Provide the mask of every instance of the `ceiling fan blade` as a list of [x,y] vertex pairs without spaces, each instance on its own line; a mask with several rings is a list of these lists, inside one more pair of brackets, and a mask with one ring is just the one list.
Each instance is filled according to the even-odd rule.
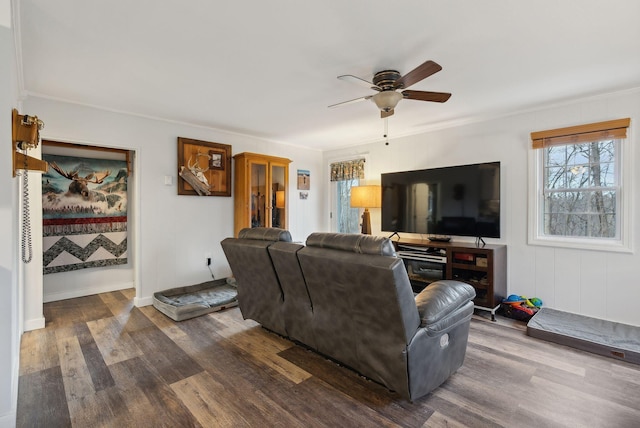
[[403,88],[407,88],[416,83],[442,70],[441,66],[433,61],[429,60],[413,70],[401,77],[396,81],[394,85],[394,89]]
[[372,89],[378,91],[382,90],[381,89],[373,83],[353,75],[343,75],[336,77],[339,79],[344,81],[349,82]]
[[451,93],[434,92],[424,91],[406,90],[402,92],[403,97],[407,99],[426,101],[445,103],[451,96]]
[[394,114],[394,110],[392,109],[387,112],[383,111],[381,111],[381,118],[383,119],[390,116]]
[[331,105],[328,106],[328,108],[332,108],[341,106],[358,102],[369,99],[374,95],[370,95],[368,96],[362,97],[346,101],[338,103]]

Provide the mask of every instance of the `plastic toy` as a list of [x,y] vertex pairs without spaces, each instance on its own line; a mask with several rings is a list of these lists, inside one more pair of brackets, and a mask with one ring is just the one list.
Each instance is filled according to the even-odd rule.
[[532,316],[534,315],[534,311],[531,309],[525,306],[521,305],[515,305],[511,307],[513,311],[521,311],[527,314],[528,315]]
[[519,304],[523,302],[523,300],[520,296],[513,294],[511,295],[510,295],[505,299],[503,299],[503,303],[512,304]]
[[530,301],[534,306],[539,308],[542,307],[543,303],[541,299],[537,298],[534,297],[534,298],[529,299]]
[[504,315],[508,317],[524,321],[528,321],[542,306],[542,300],[538,298],[528,298],[525,296],[515,294],[511,294],[502,301]]

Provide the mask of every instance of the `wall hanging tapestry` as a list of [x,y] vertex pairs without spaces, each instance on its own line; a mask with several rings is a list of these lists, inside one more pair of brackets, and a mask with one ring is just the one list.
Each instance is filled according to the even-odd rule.
[[123,160],[99,159],[43,154],[43,159],[50,164],[49,171],[42,176],[43,234],[43,274],[69,271],[86,268],[127,264],[127,162]]

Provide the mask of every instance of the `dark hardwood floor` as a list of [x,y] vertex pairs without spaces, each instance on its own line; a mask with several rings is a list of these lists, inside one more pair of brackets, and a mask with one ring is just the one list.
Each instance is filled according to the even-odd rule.
[[466,360],[462,368],[434,392],[413,403],[316,354],[268,332],[251,321],[243,321],[237,308],[176,323],[151,307],[135,308],[132,303],[133,289],[45,304],[46,328],[25,333],[22,340],[17,422],[18,427],[192,427],[368,427],[389,426],[412,427],[557,427],[640,427],[640,366],[622,362],[526,337],[523,323],[500,318],[496,324],[481,316],[473,316]]

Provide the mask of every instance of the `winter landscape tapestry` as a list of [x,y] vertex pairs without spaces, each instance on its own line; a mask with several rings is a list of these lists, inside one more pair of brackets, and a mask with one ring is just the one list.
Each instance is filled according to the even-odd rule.
[[49,171],[42,176],[43,234],[43,274],[69,271],[92,267],[119,265],[127,263],[127,165],[125,160],[96,159],[43,154],[43,159],[50,164]]

